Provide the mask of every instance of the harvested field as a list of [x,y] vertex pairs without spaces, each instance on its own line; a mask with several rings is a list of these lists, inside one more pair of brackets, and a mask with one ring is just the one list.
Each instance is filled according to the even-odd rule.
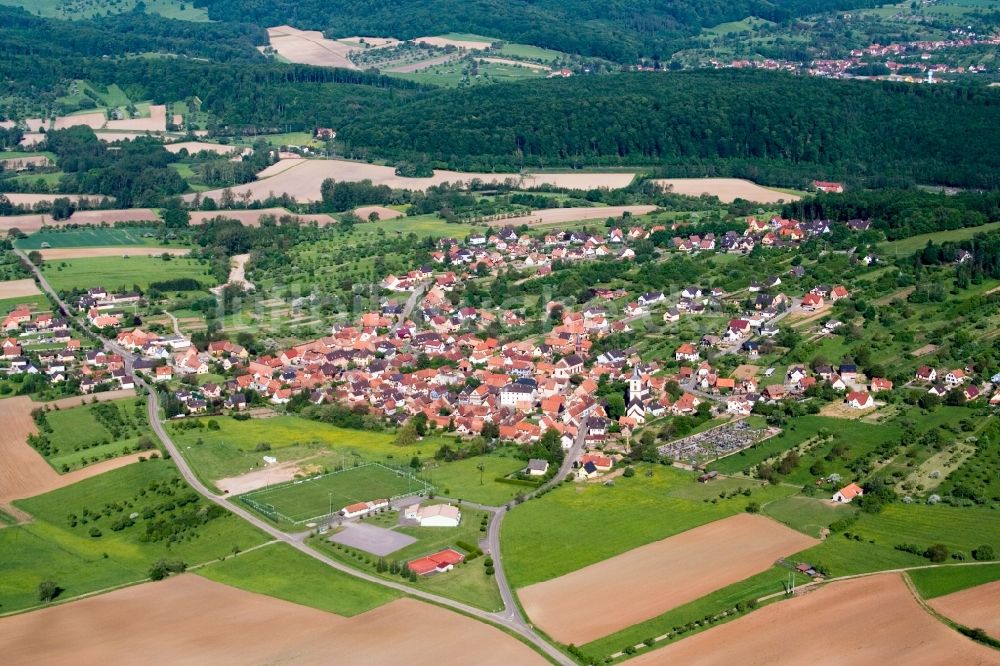
[[42,143],[46,138],[44,133],[30,132],[23,133],[23,135],[19,145],[25,147],[32,147]]
[[364,220],[368,220],[370,215],[375,212],[378,216],[379,220],[385,220],[394,219],[405,215],[403,212],[390,208],[382,206],[368,206],[356,208],[353,212]]
[[164,254],[169,254],[175,256],[182,256],[191,253],[189,248],[146,247],[138,246],[119,246],[117,247],[88,247],[66,248],[52,248],[39,250],[43,258],[47,260],[76,259],[94,257],[141,256],[160,256]]
[[471,50],[484,50],[488,49],[493,45],[489,42],[469,40],[471,41],[458,40],[445,37],[421,37],[413,40],[414,42],[427,44],[443,48],[447,46],[454,46],[460,48]]
[[18,298],[37,295],[41,293],[33,279],[20,279],[0,282],[0,299]]
[[297,662],[311,663],[440,665],[445,664],[546,664],[542,658],[517,640],[492,627],[441,608],[409,599],[401,599],[349,618],[226,586],[188,573],[161,582],[145,584],[74,602],[0,620],[0,640],[6,664],[38,664],[127,663],[141,653],[147,664],[267,664]]
[[71,127],[84,125],[96,130],[104,127],[107,122],[107,118],[103,112],[94,112],[90,113],[68,116],[56,117],[52,128],[57,130]]
[[950,619],[971,628],[981,628],[993,637],[1000,639],[1000,589],[1000,581],[994,581],[933,599],[928,602],[935,610]]
[[[41,455],[28,445],[27,436],[38,432],[30,412],[45,403],[37,403],[24,396],[0,400],[0,423],[5,424],[0,436],[0,457],[4,462],[0,467],[0,508],[10,504],[12,500],[30,497],[70,485],[76,482],[134,462],[143,454],[135,454],[101,462],[64,475],[58,474]],[[49,403],[62,409],[82,404],[83,397],[75,397]],[[102,400],[110,400],[134,395],[134,391],[116,391],[97,395]]]
[[13,229],[17,229],[24,233],[29,234],[39,231],[44,225],[46,216],[42,215],[32,214],[33,215],[0,216],[0,233],[6,233]]
[[60,221],[46,220],[46,224],[53,225],[82,224],[86,225],[103,223],[112,224],[119,222],[161,222],[160,218],[154,210],[145,208],[129,209],[99,210],[76,211],[68,220]]
[[51,165],[51,161],[47,156],[41,155],[34,155],[32,156],[18,157],[12,158],[0,159],[0,167],[5,171],[19,171],[31,167],[42,167]]
[[667,664],[705,664],[780,665],[901,664],[912,666],[937,666],[941,664],[983,665],[1000,663],[1000,655],[986,646],[975,643],[936,620],[920,607],[898,574],[883,574],[830,584],[796,598],[776,603],[733,621],[629,661],[636,666]]
[[529,586],[517,592],[524,608],[531,620],[560,642],[581,645],[644,621],[769,568],[777,558],[795,553],[815,545],[818,541],[762,516],[741,514],[701,526],[584,568],[558,578]]
[[553,225],[586,220],[603,220],[609,217],[618,217],[627,212],[635,216],[643,215],[656,210],[656,206],[650,205],[633,205],[631,206],[582,207],[557,208],[537,210],[528,215],[503,219],[503,225],[518,226],[522,225],[535,226]]
[[43,127],[47,128],[49,124],[48,119],[34,118],[24,119],[23,123],[29,132],[38,133]]
[[[238,198],[248,192],[251,200],[262,200],[273,194],[286,193],[301,202],[319,201],[322,181],[330,177],[337,181],[356,182],[364,180],[398,189],[425,190],[429,187],[446,183],[467,183],[475,179],[487,182],[503,182],[509,179],[519,183],[525,188],[543,184],[576,189],[589,189],[597,187],[625,187],[634,179],[634,173],[551,173],[522,175],[507,173],[475,173],[438,170],[433,177],[411,178],[396,176],[394,167],[342,160],[282,160],[262,171],[256,181],[229,189]],[[224,190],[219,189],[201,193],[201,197],[211,197],[218,201]],[[198,195],[188,194],[182,197],[190,202]]]
[[106,128],[113,131],[133,131],[166,132],[167,116],[165,105],[150,105],[149,110],[149,117],[107,121]]
[[223,217],[236,220],[247,226],[260,227],[260,219],[265,216],[272,216],[279,220],[285,216],[293,216],[303,223],[316,222],[320,227],[335,223],[335,220],[328,215],[322,214],[310,214],[302,215],[293,213],[284,208],[268,208],[266,209],[244,210],[232,210],[205,212],[192,211],[190,225],[199,225],[218,217]]
[[718,197],[724,203],[730,203],[738,198],[761,203],[774,203],[782,200],[787,202],[800,200],[800,196],[766,188],[747,180],[731,178],[678,178],[676,179],[658,179],[651,181],[675,193],[688,196],[713,195]]
[[173,143],[164,146],[167,151],[174,154],[178,153],[182,150],[187,150],[189,154],[195,154],[205,151],[222,155],[228,155],[240,149],[236,147],[205,142],[189,141]]
[[356,47],[337,41],[326,39],[320,31],[305,31],[285,25],[267,29],[270,45],[279,55],[293,63],[353,69],[359,69],[348,57],[349,53],[363,49],[360,45]]

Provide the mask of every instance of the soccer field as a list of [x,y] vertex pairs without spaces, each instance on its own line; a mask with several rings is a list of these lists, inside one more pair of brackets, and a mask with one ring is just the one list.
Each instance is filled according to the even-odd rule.
[[373,463],[305,480],[295,481],[241,496],[244,502],[258,511],[272,518],[297,523],[320,518],[339,511],[349,504],[421,493],[431,490],[431,485],[413,476],[408,470],[398,471],[377,463]]

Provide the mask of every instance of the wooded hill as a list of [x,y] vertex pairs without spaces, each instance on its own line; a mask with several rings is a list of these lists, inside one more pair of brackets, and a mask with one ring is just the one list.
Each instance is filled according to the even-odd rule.
[[452,32],[471,33],[631,64],[640,56],[666,58],[688,37],[707,27],[753,15],[777,22],[823,11],[875,6],[876,0],[379,0],[194,0],[194,5],[207,8],[211,19],[251,21],[265,27],[288,23],[296,27],[323,30],[333,37],[357,35],[388,36],[406,39]]

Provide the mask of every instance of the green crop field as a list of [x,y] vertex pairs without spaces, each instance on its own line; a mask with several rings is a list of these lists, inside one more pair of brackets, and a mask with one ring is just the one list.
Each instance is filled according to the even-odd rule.
[[[30,523],[0,529],[0,613],[27,608],[38,605],[37,586],[42,580],[53,580],[64,590],[61,599],[146,579],[149,566],[161,558],[180,559],[190,565],[211,561],[232,552],[235,547],[245,549],[264,542],[264,535],[241,520],[225,512],[208,511],[208,505],[183,483],[171,462],[157,459],[124,467],[52,492],[15,503],[34,518]],[[132,512],[137,516],[128,524]]]
[[[412,475],[410,470],[394,470],[377,463],[372,463],[303,480],[298,480],[242,495],[240,499],[268,517],[286,519],[290,522],[299,523],[332,514],[351,504],[412,494],[426,494],[430,489],[430,485]],[[271,515],[271,511],[277,512],[278,516]]]
[[168,261],[158,257],[100,257],[94,258],[49,261],[44,264],[43,273],[54,289],[60,291],[98,286],[111,290],[128,290],[136,286],[144,290],[153,282],[182,278],[194,278],[207,287],[213,285],[215,281],[209,274],[208,265],[197,259],[175,257]]
[[[684,499],[670,495],[696,483],[694,475],[671,467],[659,466],[641,466],[633,478],[616,477],[612,486],[584,483],[568,483],[545,495],[515,508],[503,523],[503,553],[510,581],[517,588],[553,578],[625,552],[634,548],[743,511],[751,500],[763,504],[793,494],[797,489],[783,486],[755,487],[747,497],[740,494],[728,499],[698,500]],[[645,476],[647,469],[652,471],[652,477]]]
[[24,250],[42,249],[43,243],[52,248],[98,247],[119,246],[158,246],[164,243],[159,237],[163,230],[155,227],[95,227],[91,226],[72,229],[45,229],[19,240],[15,243],[18,248]]
[[6,314],[18,305],[27,304],[36,311],[46,311],[50,309],[50,303],[45,295],[39,294],[38,295],[17,297],[6,299],[0,299],[0,314]]
[[198,574],[215,581],[252,592],[266,595],[348,617],[362,613],[399,598],[401,594],[387,588],[361,580],[332,568],[282,543],[276,543],[199,569]]
[[1000,563],[976,564],[965,566],[954,566],[915,570],[908,573],[918,591],[923,598],[930,599],[942,596],[980,585],[1000,580]]

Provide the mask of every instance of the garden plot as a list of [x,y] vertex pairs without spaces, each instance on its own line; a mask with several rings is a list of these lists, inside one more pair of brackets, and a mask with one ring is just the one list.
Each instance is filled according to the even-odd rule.
[[518,593],[527,615],[550,635],[561,642],[581,645],[649,619],[769,568],[775,560],[813,546],[818,541],[761,516],[741,514],[692,529],[675,536],[641,547],[558,578],[521,589]]

